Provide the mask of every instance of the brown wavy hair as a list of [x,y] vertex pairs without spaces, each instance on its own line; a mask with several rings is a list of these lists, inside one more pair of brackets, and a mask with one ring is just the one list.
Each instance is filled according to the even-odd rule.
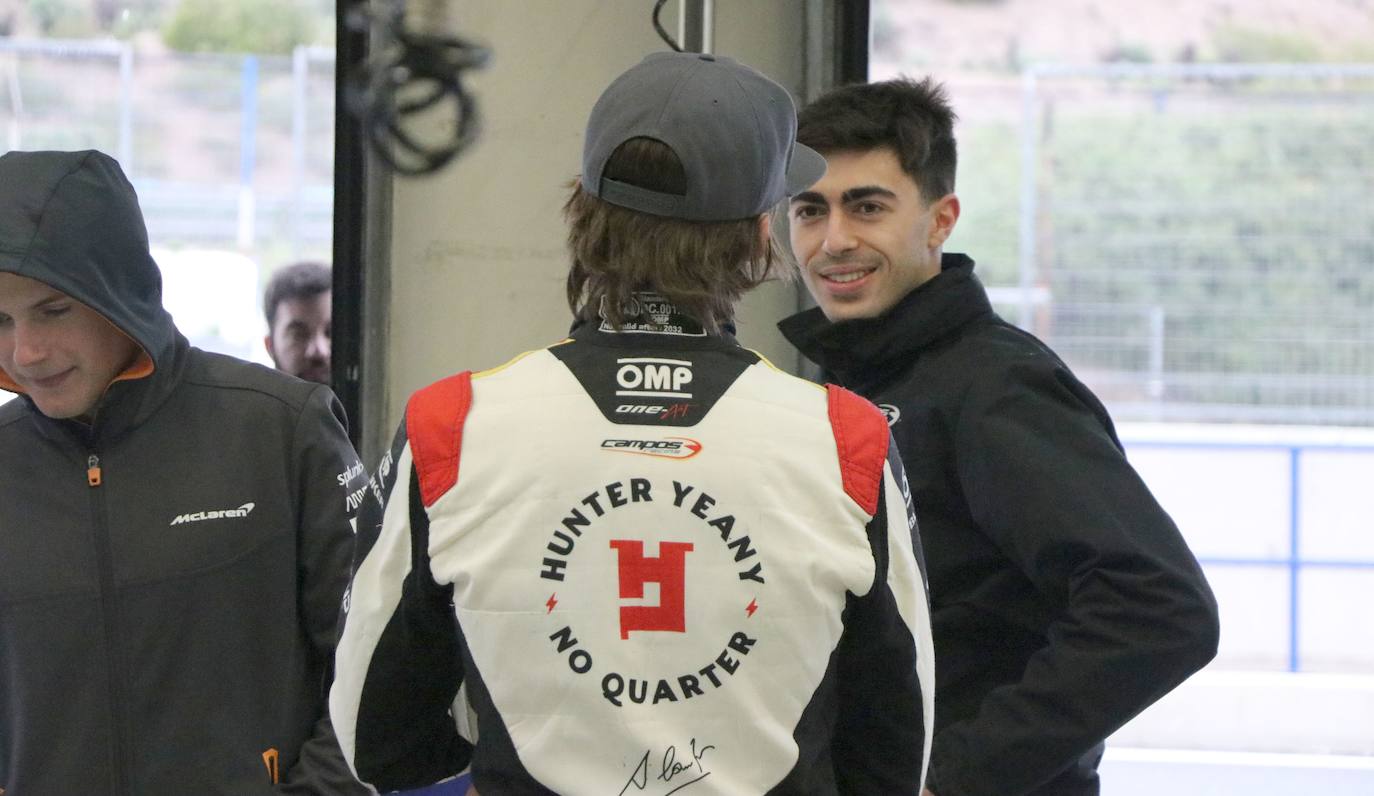
[[943,85],[928,76],[919,81],[903,77],[882,82],[850,85],[834,89],[815,100],[798,113],[798,141],[824,154],[839,152],[860,152],[887,147],[897,156],[905,173],[915,181],[925,202],[932,202],[954,191],[957,165],[957,147],[953,128],[957,119]]
[[[744,293],[769,279],[790,274],[780,266],[784,261],[775,240],[761,239],[757,217],[721,222],[698,222],[653,215],[610,204],[584,191],[576,179],[562,211],[569,227],[567,239],[572,261],[567,280],[567,300],[576,318],[593,321],[599,312],[618,330],[627,319],[626,309],[634,292],[657,292],[683,313],[696,319],[711,333],[733,320],[735,306]],[[680,161],[669,147],[655,139],[637,138],[622,144],[608,161],[603,176],[644,188],[679,195],[686,193],[686,176]]]

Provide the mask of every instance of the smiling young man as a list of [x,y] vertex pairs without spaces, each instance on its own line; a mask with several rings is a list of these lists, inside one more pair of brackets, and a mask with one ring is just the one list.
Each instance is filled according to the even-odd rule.
[[942,251],[959,218],[953,113],[939,84],[905,79],[836,89],[800,113],[798,139],[827,156],[828,173],[790,203],[791,242],[802,276],[818,307],[782,321],[782,333],[834,379],[882,407],[904,458],[927,558],[937,656],[937,711],[928,792],[943,796],[1084,796],[1100,792],[1096,770],[1105,737],[1214,657],[1218,633],[1215,601],[1194,558],[1177,530],[1126,461],[1106,409],[1055,354],[1036,338],[1002,321],[992,310],[969,257]]
[[957,223],[960,207],[952,186],[932,180],[926,191],[936,198],[926,202],[921,187],[905,172],[894,149],[884,147],[860,151],[834,151],[827,154],[827,174],[822,183],[792,199],[791,216],[795,254],[805,265],[801,272],[803,280],[827,318],[833,321],[881,316],[919,286],[936,276],[941,270],[941,247]]
[[353,539],[347,497],[367,484],[341,423],[341,408],[326,388],[189,346],[161,305],[161,283],[132,186],[111,157],[91,152],[11,152],[0,156],[0,387],[21,396],[0,407],[0,793],[178,796],[185,794],[361,794],[342,759],[324,712],[335,630]]
[[0,367],[18,389],[28,396],[41,413],[54,419],[79,419],[90,423],[90,414],[107,388],[135,362],[140,350],[134,342],[94,310],[42,282],[18,274],[0,271]]

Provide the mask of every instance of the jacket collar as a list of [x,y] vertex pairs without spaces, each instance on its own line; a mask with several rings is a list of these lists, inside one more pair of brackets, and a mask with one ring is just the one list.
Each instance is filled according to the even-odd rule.
[[896,360],[909,359],[951,331],[993,313],[985,289],[973,273],[974,261],[964,254],[943,254],[940,274],[914,289],[881,317],[829,322],[818,307],[785,318],[778,326],[783,335],[809,359],[847,384],[860,384],[868,381]]
[[117,379],[107,388],[98,405],[93,421],[90,425],[77,420],[49,418],[37,409],[28,395],[22,392],[17,400],[25,403],[33,422],[43,436],[55,439],[73,439],[87,448],[101,447],[117,440],[146,422],[168,398],[182,378],[190,350],[188,340],[177,332],[168,350],[164,351],[156,370],[141,376]]
[[570,339],[615,348],[679,349],[684,350],[719,349],[737,349],[741,347],[735,337],[735,325],[731,320],[723,323],[719,332],[714,334],[707,332],[700,321],[679,311],[674,305],[655,293],[641,292],[633,295],[632,302],[638,310],[628,315],[620,329],[614,329],[599,311],[594,314],[585,310],[582,317],[575,319],[569,334]]

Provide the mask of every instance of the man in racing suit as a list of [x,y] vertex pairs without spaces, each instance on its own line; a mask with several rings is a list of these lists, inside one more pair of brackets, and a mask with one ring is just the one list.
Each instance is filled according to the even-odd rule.
[[730,321],[738,297],[770,275],[775,264],[768,211],[822,175],[820,156],[795,143],[795,112],[787,92],[763,76],[724,57],[665,53],[650,56],[612,83],[591,112],[581,178],[565,208],[573,261],[567,288],[577,322],[570,339],[486,372],[449,377],[412,395],[394,445],[374,476],[378,502],[365,506],[330,707],[344,753],[360,779],[383,791],[433,783],[470,766],[475,788],[485,794],[665,794],[690,786],[695,794],[919,794],[929,752],[933,658],[920,548],[899,458],[879,410],[845,390],[813,386],[776,370],[733,338]]

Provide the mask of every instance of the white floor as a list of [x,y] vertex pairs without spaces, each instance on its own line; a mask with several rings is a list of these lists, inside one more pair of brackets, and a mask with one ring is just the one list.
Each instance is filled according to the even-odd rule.
[[1374,757],[1299,755],[1119,748],[1109,747],[1100,767],[1103,796],[1224,796],[1232,794],[1247,796],[1374,796]]

